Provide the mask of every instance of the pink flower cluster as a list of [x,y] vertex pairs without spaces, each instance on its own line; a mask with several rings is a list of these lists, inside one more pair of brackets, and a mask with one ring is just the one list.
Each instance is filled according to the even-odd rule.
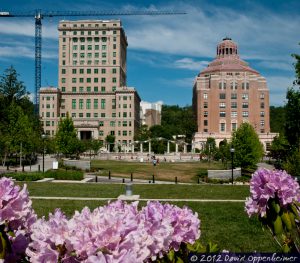
[[37,221],[33,226],[32,240],[26,252],[29,257],[31,262],[62,262],[66,263],[77,262],[93,263],[110,262],[118,262],[127,263],[142,262],[155,259],[162,256],[173,247],[177,251],[182,242],[189,243],[194,243],[200,236],[200,221],[196,212],[195,215],[188,207],[181,208],[168,204],[162,204],[158,202],[148,202],[146,206],[138,211],[138,201],[130,204],[120,201],[116,201],[105,206],[97,208],[92,211],[85,207],[81,212],[77,212],[69,221],[60,210],[56,210],[54,214],[50,214],[48,221],[43,218]]
[[256,214],[259,214],[262,218],[266,213],[269,198],[278,198],[279,202],[281,206],[285,206],[294,202],[300,200],[300,194],[299,185],[286,171],[276,170],[258,169],[252,176],[250,183],[250,190],[251,196],[246,199],[245,208],[249,216]]
[[10,244],[5,244],[9,247],[10,245],[12,250],[5,254],[5,261],[10,262],[17,262],[22,255],[23,255],[30,240],[31,228],[32,224],[36,221],[36,215],[31,207],[32,203],[29,198],[27,189],[25,184],[21,191],[19,186],[14,185],[14,182],[10,179],[4,177],[0,179],[0,227],[2,236],[6,236]]

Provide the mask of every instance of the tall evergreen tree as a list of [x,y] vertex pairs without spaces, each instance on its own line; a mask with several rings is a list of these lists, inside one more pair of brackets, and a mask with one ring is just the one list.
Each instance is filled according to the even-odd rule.
[[15,69],[14,69],[12,65],[10,68],[6,69],[4,74],[0,78],[0,92],[4,97],[8,103],[9,104],[13,101],[18,102],[20,101],[29,94],[26,90],[26,88],[23,83],[23,82],[18,80],[18,75]]

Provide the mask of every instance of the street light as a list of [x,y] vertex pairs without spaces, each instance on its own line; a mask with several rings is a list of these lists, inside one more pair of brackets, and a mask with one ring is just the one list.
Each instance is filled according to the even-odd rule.
[[43,141],[43,156],[42,154],[43,158],[43,167],[42,168],[44,174],[44,165],[45,167],[44,162],[45,148],[45,143],[46,135],[44,132],[41,136]]
[[230,148],[231,158],[231,162],[232,176],[232,186],[233,184],[233,169],[234,169],[233,165],[233,161],[235,149],[232,147]]

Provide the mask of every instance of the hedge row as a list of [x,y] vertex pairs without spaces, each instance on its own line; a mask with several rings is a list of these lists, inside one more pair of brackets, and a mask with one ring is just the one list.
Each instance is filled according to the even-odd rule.
[[66,170],[62,170],[58,169],[60,170],[49,170],[44,173],[40,172],[23,172],[11,173],[1,174],[1,177],[6,176],[6,177],[10,177],[18,181],[35,181],[40,180],[44,178],[53,178],[57,180],[81,180],[85,177],[83,171]]

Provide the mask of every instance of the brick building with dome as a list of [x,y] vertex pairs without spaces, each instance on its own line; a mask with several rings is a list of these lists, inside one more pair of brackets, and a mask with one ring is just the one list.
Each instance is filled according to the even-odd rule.
[[217,146],[224,139],[230,140],[232,133],[238,128],[241,123],[246,122],[250,123],[254,128],[258,135],[266,152],[276,134],[270,132],[269,109],[269,92],[266,80],[259,72],[251,68],[248,64],[240,58],[237,44],[226,36],[217,46],[217,51],[216,58],[202,71],[198,75],[195,79],[193,89],[193,107],[197,122],[197,131],[194,136],[193,143],[193,148],[201,149],[209,136],[216,139]]

